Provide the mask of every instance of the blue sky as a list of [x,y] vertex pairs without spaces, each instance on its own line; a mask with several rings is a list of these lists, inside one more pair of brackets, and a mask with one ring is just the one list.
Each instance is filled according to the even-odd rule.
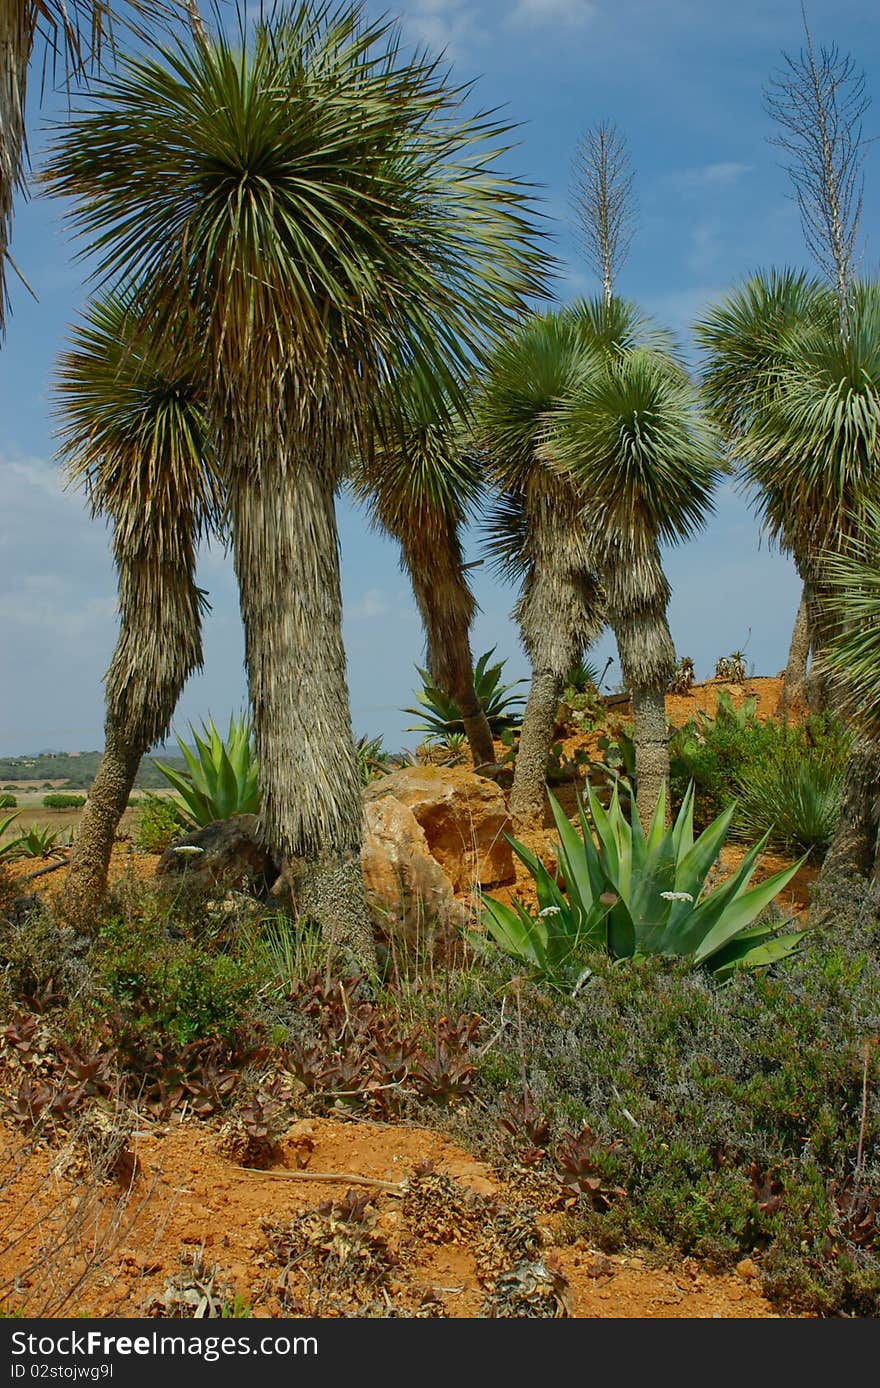
[[[767,139],[774,129],[762,106],[762,89],[786,52],[796,53],[803,39],[798,0],[590,0],[411,0],[388,10],[400,16],[407,38],[446,52],[457,79],[476,80],[475,98],[518,124],[507,166],[534,183],[563,268],[556,289],[561,302],[598,289],[573,236],[569,209],[570,163],[579,134],[602,118],[615,120],[629,141],[640,211],[636,237],[617,287],[674,330],[690,349],[689,325],[704,307],[760,266],[808,263],[787,177]],[[55,358],[87,292],[55,205],[36,198],[17,207],[13,253],[39,302],[12,279],[13,314],[0,358],[0,756],[51,748],[78,750],[102,745],[103,677],[115,641],[115,584],[106,529],[89,519],[80,496],[62,491],[53,456],[50,380]],[[711,674],[717,656],[742,647],[758,675],[782,668],[800,588],[790,562],[763,543],[749,506],[727,485],[702,538],[666,554],[673,595],[669,617],[677,650],[694,658],[698,678]],[[369,531],[362,514],[341,502],[339,515],[352,720],[356,733],[382,734],[389,749],[415,744],[400,706],[410,703],[424,649],[420,623],[394,547]],[[214,606],[206,627],[206,666],[184,691],[175,727],[211,714],[219,721],[245,705],[243,647],[231,559],[220,551],[204,553],[199,576]],[[880,69],[880,33],[872,0],[811,0],[807,13],[815,41],[852,53],[876,96]],[[517,594],[479,567],[472,573],[481,610],[472,638],[475,654],[496,645],[510,679],[528,672],[510,614]],[[869,145],[861,242],[863,274],[878,273],[879,153]],[[63,108],[50,99],[31,113],[31,147],[38,158],[44,119]],[[613,640],[604,637],[590,655],[602,665],[614,654],[609,684],[618,678]],[[880,105],[866,114],[866,135],[878,129]],[[469,537],[468,559],[480,555],[476,535]]]

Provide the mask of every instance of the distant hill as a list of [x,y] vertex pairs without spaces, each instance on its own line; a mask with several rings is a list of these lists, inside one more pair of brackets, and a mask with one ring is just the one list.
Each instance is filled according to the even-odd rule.
[[[63,782],[64,788],[87,791],[99,766],[101,751],[85,751],[77,753],[41,753],[30,756],[0,758],[0,789],[7,783],[26,780],[40,783]],[[142,790],[167,788],[168,783],[154,765],[152,753],[142,759],[135,781],[135,787]],[[181,756],[171,756],[160,752],[155,754],[164,762],[176,769],[182,769],[186,766]]]

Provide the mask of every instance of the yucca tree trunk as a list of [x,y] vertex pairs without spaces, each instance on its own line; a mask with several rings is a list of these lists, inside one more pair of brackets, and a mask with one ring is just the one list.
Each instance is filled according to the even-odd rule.
[[608,604],[608,618],[616,638],[624,687],[631,693],[636,766],[636,802],[641,824],[648,826],[661,793],[665,794],[667,818],[669,814],[669,758],[665,698],[669,680],[675,665],[675,651],[665,614],[670,594],[656,544],[648,544],[643,553],[623,555],[613,544],[608,546],[603,574]]
[[530,481],[525,506],[530,548],[528,572],[516,614],[533,673],[521,730],[509,807],[515,826],[543,823],[546,799],[546,771],[560,696],[568,670],[597,637],[603,622],[602,596],[593,568],[584,524],[583,504],[567,481],[544,472]]
[[119,822],[126,807],[142,757],[154,743],[166,736],[186,679],[202,665],[200,598],[195,582],[195,540],[192,526],[187,535],[185,517],[174,558],[166,563],[144,549],[133,559],[117,554],[120,617],[118,640],[106,678],[105,748],[79,823],[64,886],[64,906],[88,930],[88,914],[96,909],[105,893],[112,848]]
[[806,581],[803,586],[791,638],[783,685],[782,700],[782,713],[785,718],[792,707],[803,702],[806,693],[807,671],[810,647],[809,590]]
[[[818,878],[819,884],[830,887],[840,879],[872,878],[872,894],[875,907],[880,914],[880,742],[861,734],[854,739],[845,771],[842,788],[840,814],[836,833],[823,861]],[[811,923],[815,916],[811,911]]]
[[286,864],[299,912],[318,922],[329,944],[339,947],[356,967],[372,974],[376,967],[373,933],[361,876],[362,798],[352,733],[341,626],[342,606],[334,493],[337,477],[335,469],[286,457],[263,469],[257,464],[232,471],[229,492],[235,566],[245,638],[245,653],[262,800],[260,831],[266,847],[278,861]]
[[473,678],[473,660],[469,639],[476,604],[463,572],[463,556],[457,529],[453,524],[443,525],[433,516],[427,526],[411,525],[398,535],[403,563],[409,575],[425,631],[427,669],[439,688],[456,702],[460,710],[474,766],[495,762],[495,753],[491,729],[475,692]]

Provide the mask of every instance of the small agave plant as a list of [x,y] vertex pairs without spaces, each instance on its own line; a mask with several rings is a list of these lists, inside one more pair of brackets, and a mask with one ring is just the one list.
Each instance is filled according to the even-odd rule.
[[665,826],[665,798],[661,796],[646,834],[636,814],[625,815],[615,786],[607,812],[590,786],[586,789],[590,819],[579,805],[580,834],[551,795],[550,801],[559,837],[555,855],[563,886],[521,842],[509,837],[513,849],[535,879],[538,912],[530,912],[516,899],[510,907],[483,893],[485,936],[471,931],[469,938],[479,949],[488,938],[552,985],[576,990],[588,975],[583,966],[589,951],[604,951],[617,960],[655,955],[688,960],[708,968],[721,979],[738,969],[764,966],[789,956],[801,943],[801,932],[779,935],[771,923],[756,923],[759,916],[794,876],[801,861],[754,886],[748,887],[767,835],[749,850],[736,870],[721,884],[711,888],[707,880],[729,830],[736,806],[727,807],[695,841],[693,830],[693,786],[689,787],[673,827]]
[[[521,721],[521,709],[525,702],[524,697],[510,693],[518,686],[527,682],[522,678],[507,684],[500,683],[505,660],[490,664],[495,647],[478,657],[473,672],[475,694],[494,735],[499,736],[502,732],[518,727]],[[458,704],[438,687],[431,678],[427,670],[417,666],[417,671],[423,682],[423,689],[414,693],[419,707],[404,708],[403,712],[417,715],[421,721],[405,730],[424,733],[429,740],[443,740],[450,734],[464,733],[464,725]]]
[[192,824],[200,826],[241,814],[258,813],[260,806],[257,764],[252,742],[249,720],[232,715],[225,743],[212,720],[202,724],[201,735],[190,725],[195,752],[178,736],[177,741],[187,769],[184,773],[155,760],[156,767],[177,791],[180,798],[179,808]]

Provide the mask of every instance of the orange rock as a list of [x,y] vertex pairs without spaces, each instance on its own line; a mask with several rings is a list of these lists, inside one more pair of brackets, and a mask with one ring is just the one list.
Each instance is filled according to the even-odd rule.
[[456,892],[467,892],[477,887],[487,888],[514,881],[514,865],[510,846],[502,834],[511,827],[502,792],[493,781],[462,767],[413,766],[403,768],[373,781],[364,792],[365,806],[370,805],[390,796],[409,808],[424,832],[429,851],[451,881]]

